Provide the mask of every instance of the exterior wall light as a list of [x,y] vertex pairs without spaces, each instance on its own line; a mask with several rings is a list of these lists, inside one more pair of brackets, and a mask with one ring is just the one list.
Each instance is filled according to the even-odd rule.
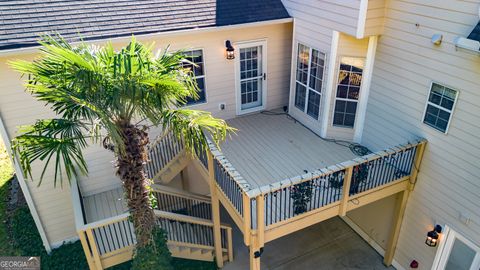
[[226,59],[231,60],[235,58],[234,52],[235,50],[230,41],[231,40],[227,40],[226,43]]
[[439,34],[434,34],[431,39],[431,41],[433,44],[439,46],[437,45],[441,45],[443,39],[443,35]]
[[433,247],[437,246],[439,235],[442,231],[442,227],[439,225],[435,225],[434,229],[433,230],[428,232],[427,234],[427,238],[426,239],[425,244],[431,247]]

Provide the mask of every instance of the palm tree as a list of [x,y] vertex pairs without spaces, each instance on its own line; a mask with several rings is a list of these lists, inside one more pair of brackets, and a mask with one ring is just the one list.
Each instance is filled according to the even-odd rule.
[[57,114],[58,118],[37,120],[35,124],[20,128],[21,135],[13,139],[13,151],[17,155],[24,170],[31,178],[31,163],[37,160],[44,161],[44,168],[40,177],[40,184],[49,165],[53,166],[55,171],[54,184],[66,177],[69,181],[79,174],[88,175],[88,170],[82,151],[91,143],[98,143],[115,153],[116,173],[121,180],[137,238],[137,248],[150,244],[152,231],[155,225],[155,218],[150,197],[150,189],[151,179],[147,178],[144,166],[147,161],[148,130],[153,126],[162,127],[163,133],[172,132],[185,143],[185,148],[195,155],[195,149],[205,150],[207,145],[207,134],[211,135],[216,144],[223,139],[231,129],[223,120],[214,118],[207,112],[182,108],[188,97],[198,97],[196,84],[190,70],[183,68],[184,58],[182,52],[169,52],[168,48],[154,56],[152,52],[153,45],[148,47],[137,42],[133,36],[129,45],[116,52],[110,42],[105,47],[97,47],[83,43],[77,46],[72,46],[59,36],[46,36],[39,42],[42,46],[40,58],[31,62],[19,60],[10,63],[12,67],[28,77],[26,81],[26,91],[38,100],[44,102]]

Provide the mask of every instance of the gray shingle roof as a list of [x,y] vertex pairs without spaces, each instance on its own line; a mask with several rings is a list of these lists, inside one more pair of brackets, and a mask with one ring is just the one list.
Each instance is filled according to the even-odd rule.
[[57,0],[12,0],[8,1],[0,1],[0,50],[24,47],[35,46],[40,34],[57,32],[70,41],[77,41],[81,37],[85,40],[93,40],[124,36],[198,28],[247,23],[287,18],[289,15],[280,0],[136,0],[87,0],[79,1]]
[[476,26],[469,35],[468,38],[469,39],[480,41],[480,21],[479,21]]

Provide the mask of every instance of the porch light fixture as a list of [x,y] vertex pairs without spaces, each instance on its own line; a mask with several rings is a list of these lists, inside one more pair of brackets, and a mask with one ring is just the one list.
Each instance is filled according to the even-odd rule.
[[439,225],[435,225],[434,229],[433,230],[428,232],[427,234],[427,238],[426,239],[425,244],[431,247],[433,247],[437,246],[439,235],[442,231],[442,227]]
[[231,60],[235,58],[234,52],[235,50],[233,46],[232,45],[230,40],[227,40],[226,43],[226,59]]

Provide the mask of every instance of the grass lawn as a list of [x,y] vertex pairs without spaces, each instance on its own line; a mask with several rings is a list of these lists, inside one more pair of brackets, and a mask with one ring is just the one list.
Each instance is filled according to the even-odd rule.
[[0,139],[0,256],[6,256],[17,255],[21,252],[14,248],[8,237],[6,226],[6,215],[5,215],[7,204],[8,186],[8,182],[13,175],[14,171],[11,162],[1,138]]

